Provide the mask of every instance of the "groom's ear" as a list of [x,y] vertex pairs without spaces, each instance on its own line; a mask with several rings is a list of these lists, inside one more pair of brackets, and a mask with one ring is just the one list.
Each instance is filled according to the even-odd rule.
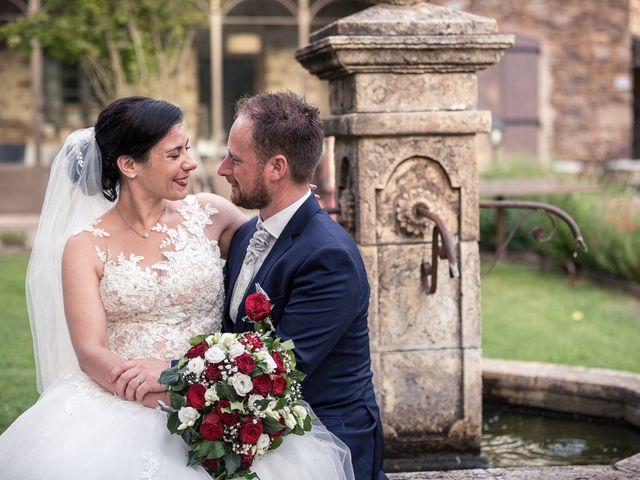
[[268,160],[266,165],[265,171],[268,177],[272,181],[279,181],[287,175],[289,168],[288,162],[285,156],[279,154],[274,156]]

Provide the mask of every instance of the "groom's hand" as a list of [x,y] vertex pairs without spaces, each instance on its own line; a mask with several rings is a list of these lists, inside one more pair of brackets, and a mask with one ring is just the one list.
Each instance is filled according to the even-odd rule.
[[161,393],[167,390],[166,385],[159,384],[158,380],[162,371],[170,367],[170,363],[165,361],[153,358],[130,359],[112,369],[110,379],[112,383],[115,383],[116,393],[119,397],[131,401],[135,401],[142,402],[147,393]]

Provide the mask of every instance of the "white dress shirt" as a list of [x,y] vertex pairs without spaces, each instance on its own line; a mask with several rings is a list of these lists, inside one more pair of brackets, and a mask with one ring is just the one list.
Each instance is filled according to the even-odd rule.
[[[257,258],[254,269],[254,275],[257,273],[279,237],[291,219],[311,194],[311,190],[308,190],[300,199],[264,221],[259,216],[257,221],[256,228],[261,225],[272,236],[268,246]],[[246,264],[243,261],[243,265],[236,281],[232,295],[232,300],[230,304],[230,317],[234,323],[238,314],[240,303],[244,296],[245,292],[238,292],[238,278],[241,278],[244,269]]]

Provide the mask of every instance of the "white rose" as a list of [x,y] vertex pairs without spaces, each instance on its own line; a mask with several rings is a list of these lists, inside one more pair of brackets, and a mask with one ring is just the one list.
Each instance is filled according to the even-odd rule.
[[270,444],[270,439],[269,435],[262,433],[264,434],[261,434],[256,444],[258,454],[259,453],[264,453],[268,448]]
[[237,342],[233,344],[228,348],[228,353],[230,358],[233,359],[245,353],[245,349],[244,345],[243,345],[238,342]]
[[293,429],[297,426],[297,422],[294,416],[290,413],[286,413],[285,418],[284,416],[285,424],[288,428]]
[[213,335],[209,335],[205,340],[209,347],[210,347],[215,343]]
[[308,415],[308,411],[307,410],[304,406],[300,405],[296,405],[292,407],[292,408],[294,415],[296,415],[300,420],[304,421]]
[[209,348],[205,354],[205,358],[208,362],[213,363],[218,363],[222,362],[225,358],[225,352],[221,348],[217,346],[212,346],[214,347]]
[[193,426],[195,422],[200,416],[199,412],[195,408],[186,406],[188,407],[182,407],[178,412],[178,417],[181,423],[181,425],[177,428],[182,431],[188,427]]
[[236,373],[231,379],[231,383],[237,393],[241,396],[245,396],[253,390],[253,384],[251,378],[247,375],[240,373]]
[[219,400],[215,386],[213,386],[206,390],[204,397],[207,406],[214,402]]
[[223,345],[224,347],[228,348],[235,343],[237,343],[236,335],[232,333],[223,333],[221,335],[219,343]]
[[188,372],[196,374],[200,374],[203,370],[204,372],[205,366],[204,359],[200,358],[201,357],[197,357],[189,360],[187,367]]
[[271,373],[275,371],[277,367],[277,365],[270,354],[266,350],[262,350],[256,353],[256,358],[261,362],[265,362],[268,370],[268,373]]

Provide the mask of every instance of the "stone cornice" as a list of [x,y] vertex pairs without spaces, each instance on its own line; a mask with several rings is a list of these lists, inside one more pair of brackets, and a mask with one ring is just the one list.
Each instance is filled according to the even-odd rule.
[[475,134],[481,132],[489,132],[491,127],[491,115],[489,111],[432,111],[434,112],[384,113],[354,113],[328,117],[324,119],[326,135],[345,136],[386,136],[409,135],[450,134],[454,135],[469,134]]
[[301,49],[296,52],[296,59],[313,74],[323,79],[332,79],[355,73],[419,73],[476,72],[496,63],[502,55],[504,50],[513,44],[514,39],[513,35],[492,34],[490,35],[423,35],[386,37],[372,36],[335,36],[326,38]]
[[505,50],[514,44],[514,35],[499,34],[496,20],[422,2],[411,6],[386,4],[382,3],[336,21],[311,35],[311,44],[295,52],[297,60],[313,74],[325,79],[333,79],[356,73],[400,73],[404,74],[464,72],[477,72],[497,62]]

